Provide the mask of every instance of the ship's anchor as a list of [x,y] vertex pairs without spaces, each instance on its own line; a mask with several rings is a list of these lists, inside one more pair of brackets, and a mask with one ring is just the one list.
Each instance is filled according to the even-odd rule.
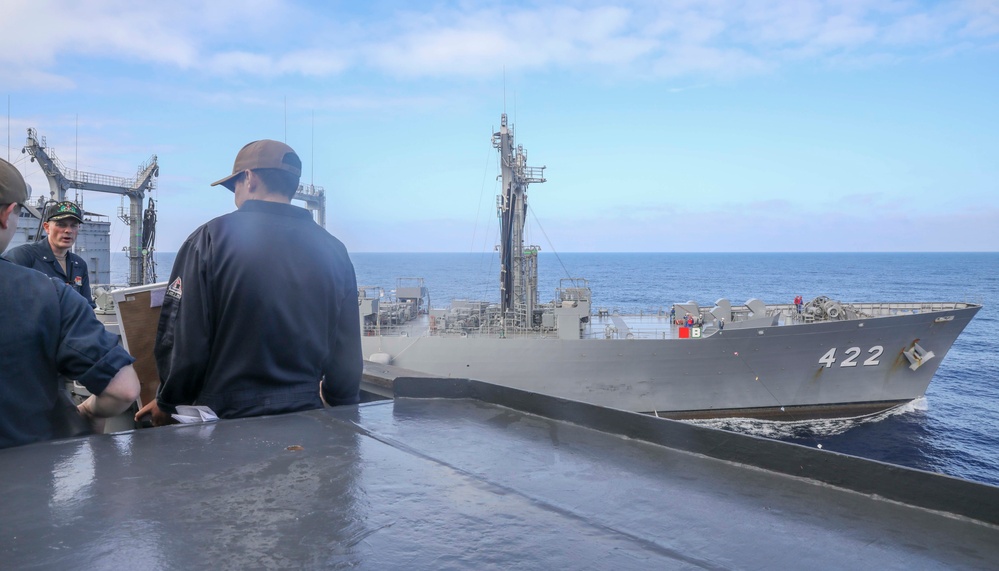
[[918,369],[923,364],[933,358],[936,355],[931,351],[927,351],[921,347],[918,343],[914,341],[911,348],[903,351],[903,355],[907,358],[910,363],[909,368],[914,371]]

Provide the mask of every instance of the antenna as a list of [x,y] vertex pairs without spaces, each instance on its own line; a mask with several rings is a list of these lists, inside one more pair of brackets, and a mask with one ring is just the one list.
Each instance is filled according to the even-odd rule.
[[8,95],[7,116],[7,161],[10,162],[10,95]]
[[314,108],[312,111],[312,124],[311,143],[310,170],[310,185],[314,185],[314,126]]
[[[75,117],[75,128],[74,169],[79,173],[78,152],[79,143],[78,145],[79,121],[78,112]],[[74,194],[74,201],[83,209],[81,193],[81,189],[77,188]]]
[[507,110],[506,107],[506,77],[505,64],[503,67],[503,111],[505,114]]

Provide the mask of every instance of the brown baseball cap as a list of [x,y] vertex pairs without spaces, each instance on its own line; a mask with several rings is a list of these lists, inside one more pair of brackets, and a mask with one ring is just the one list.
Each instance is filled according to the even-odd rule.
[[28,187],[23,177],[16,167],[4,160],[0,158],[0,204],[17,204],[28,211],[37,218],[42,218],[38,210],[27,203],[28,197]]
[[288,172],[300,177],[302,165],[301,160],[292,148],[286,144],[275,140],[264,139],[252,142],[244,146],[238,153],[233,166],[232,174],[211,184],[211,186],[221,185],[233,192],[235,178],[245,170],[264,169],[276,169]]

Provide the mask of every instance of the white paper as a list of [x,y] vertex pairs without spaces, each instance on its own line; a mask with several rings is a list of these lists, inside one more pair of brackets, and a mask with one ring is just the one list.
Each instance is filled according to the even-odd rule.
[[158,288],[150,291],[150,307],[161,307],[163,304],[166,288]]
[[183,424],[188,424],[209,422],[213,422],[218,420],[216,413],[206,406],[199,406],[177,405],[177,413],[171,415],[174,419]]

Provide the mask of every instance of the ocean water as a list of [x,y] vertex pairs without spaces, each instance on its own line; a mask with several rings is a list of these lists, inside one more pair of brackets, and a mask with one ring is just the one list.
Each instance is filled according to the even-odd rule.
[[[999,486],[999,288],[999,253],[760,253],[748,254],[718,253],[579,253],[555,254],[543,251],[539,256],[539,287],[541,301],[551,300],[561,278],[587,278],[592,289],[595,307],[625,312],[656,311],[676,302],[694,300],[707,307],[723,296],[736,303],[755,297],[769,303],[790,303],[799,293],[806,301],[821,294],[842,301],[971,301],[984,306],[950,350],[930,385],[926,396],[893,412],[869,418],[790,423],[743,420],[709,421],[704,424],[968,479]],[[352,255],[359,286],[380,286],[390,293],[400,277],[423,277],[434,307],[442,306],[454,299],[498,300],[498,260],[495,252],[414,254],[360,253]],[[167,280],[173,254],[157,254],[159,280]],[[126,268],[124,255],[116,254],[111,264]]]

